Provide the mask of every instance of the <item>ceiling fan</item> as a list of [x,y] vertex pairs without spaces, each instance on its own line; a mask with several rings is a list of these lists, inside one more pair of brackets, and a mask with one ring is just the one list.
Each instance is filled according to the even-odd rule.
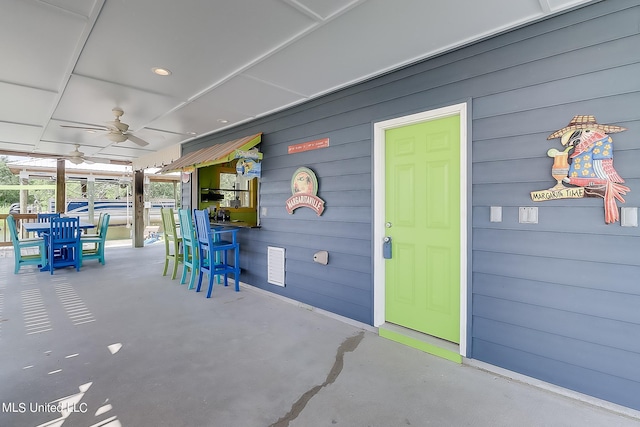
[[110,163],[110,160],[105,158],[89,157],[85,156],[83,152],[79,151],[80,145],[76,144],[74,150],[70,152],[66,155],[62,157],[67,160],[76,165],[84,163]]
[[120,117],[125,113],[122,109],[116,107],[111,110],[115,116],[115,120],[106,122],[106,126],[97,125],[89,126],[83,126],[61,125],[61,127],[89,130],[102,131],[106,131],[106,137],[114,143],[120,143],[129,140],[140,146],[145,146],[149,143],[129,132],[128,131],[129,125],[120,121]]

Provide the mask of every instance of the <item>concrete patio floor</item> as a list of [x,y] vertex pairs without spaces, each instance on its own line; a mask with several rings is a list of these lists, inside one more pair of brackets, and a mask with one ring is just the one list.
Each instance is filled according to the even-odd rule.
[[636,411],[617,413],[464,364],[459,365],[379,337],[371,327],[350,323],[243,286],[239,292],[216,285],[211,299],[161,275],[164,250],[162,243],[143,248],[107,247],[107,266],[88,260],[79,273],[72,269],[56,270],[53,276],[27,266],[14,276],[12,251],[0,250],[0,427],[74,427],[240,426],[245,427],[293,426],[640,426]]

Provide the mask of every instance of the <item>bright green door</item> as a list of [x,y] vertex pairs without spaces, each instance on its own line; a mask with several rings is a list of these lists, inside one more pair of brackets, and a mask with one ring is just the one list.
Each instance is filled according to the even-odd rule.
[[385,209],[386,235],[392,238],[392,258],[385,260],[385,321],[457,343],[460,340],[460,117],[458,115],[387,130],[385,135],[386,177]]

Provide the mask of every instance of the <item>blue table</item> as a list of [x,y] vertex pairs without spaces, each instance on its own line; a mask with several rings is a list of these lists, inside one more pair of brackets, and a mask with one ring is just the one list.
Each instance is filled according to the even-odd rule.
[[[22,222],[22,227],[28,232],[47,232],[50,228],[50,224],[47,222]],[[87,222],[80,220],[79,223],[79,227],[84,230],[92,228],[95,228],[95,224]]]

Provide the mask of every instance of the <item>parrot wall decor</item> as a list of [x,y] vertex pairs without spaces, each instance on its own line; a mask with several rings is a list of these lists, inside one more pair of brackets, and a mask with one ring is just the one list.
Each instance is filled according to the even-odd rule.
[[564,149],[560,150],[553,148],[547,151],[547,155],[555,160],[550,171],[557,184],[549,189],[531,192],[532,201],[541,201],[567,198],[600,197],[604,199],[605,223],[613,223],[619,220],[619,215],[616,200],[625,203],[623,196],[630,191],[629,187],[623,185],[624,181],[613,166],[613,138],[608,134],[625,131],[626,128],[614,125],[602,125],[597,123],[595,117],[591,115],[580,115],[574,117],[567,126],[554,132],[548,136],[548,140],[559,138]]

